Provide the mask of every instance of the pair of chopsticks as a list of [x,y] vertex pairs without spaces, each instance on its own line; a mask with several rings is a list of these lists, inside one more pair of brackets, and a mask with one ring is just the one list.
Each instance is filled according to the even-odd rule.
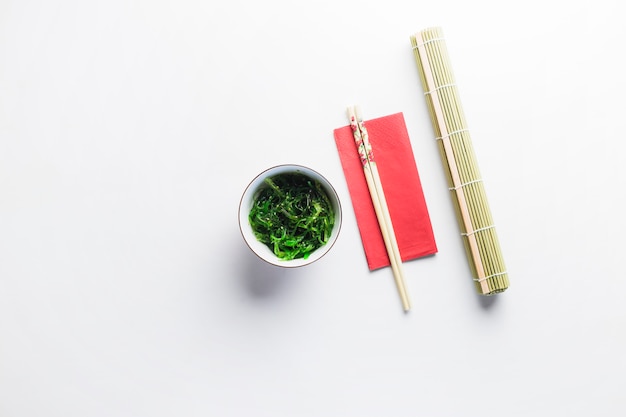
[[367,130],[364,123],[360,107],[356,106],[348,107],[348,115],[355,142],[359,156],[363,165],[365,176],[370,195],[381,231],[395,281],[401,300],[404,311],[410,311],[410,304],[404,281],[404,276],[402,268],[402,261],[382,185],[372,150]]

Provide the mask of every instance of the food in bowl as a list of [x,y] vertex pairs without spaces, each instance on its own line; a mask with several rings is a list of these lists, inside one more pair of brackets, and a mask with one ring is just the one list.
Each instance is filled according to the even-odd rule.
[[[329,252],[338,238],[342,222],[342,213],[340,201],[336,191],[330,182],[318,172],[305,166],[294,164],[284,164],[271,167],[258,174],[248,185],[241,196],[238,213],[239,227],[244,241],[254,254],[264,261],[275,266],[286,268],[296,268],[312,264]],[[316,227],[316,236],[320,244],[317,249],[305,248],[298,244],[306,239],[287,239],[287,231],[290,235],[303,234],[303,228],[293,228],[285,227],[285,240],[282,233],[274,233],[274,241],[269,233],[269,244],[261,242],[257,236],[250,219],[256,204],[262,194],[271,185],[266,180],[268,179],[284,193],[278,185],[282,182],[273,179],[283,175],[288,175],[280,179],[298,179],[307,178],[311,185],[307,181],[306,186],[310,187],[317,192],[324,191],[319,198],[326,204],[326,197],[330,203],[330,209],[322,207],[322,211],[316,216],[309,214],[315,220],[325,219],[325,227]],[[289,256],[279,257],[274,251],[275,244],[280,249],[282,242],[283,252],[289,252]],[[286,216],[289,220],[298,224],[296,216],[285,209],[293,218]],[[317,223],[312,221],[309,226],[314,228]],[[297,245],[301,249],[300,253],[295,253]],[[309,207],[315,207],[311,202],[309,197]],[[302,202],[307,202],[306,193]],[[273,201],[268,201],[268,209]],[[330,235],[328,227],[332,224]],[[292,256],[299,256],[292,259],[287,259]],[[290,174],[298,174],[292,178]],[[282,251],[278,250],[279,256]]]
[[275,174],[264,179],[255,196],[248,217],[249,222],[257,240],[266,245],[280,260],[307,259],[317,249],[329,243],[332,234],[336,218],[336,214],[328,194],[322,185],[318,180],[299,172],[294,171]]

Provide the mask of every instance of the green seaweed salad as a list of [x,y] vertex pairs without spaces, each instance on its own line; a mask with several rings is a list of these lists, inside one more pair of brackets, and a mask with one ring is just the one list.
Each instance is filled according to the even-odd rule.
[[255,198],[249,216],[249,221],[257,239],[268,246],[279,259],[286,260],[301,258],[307,259],[312,252],[328,242],[334,225],[335,215],[332,205],[327,194],[319,182],[301,173],[294,172],[279,174],[265,179],[264,183]]

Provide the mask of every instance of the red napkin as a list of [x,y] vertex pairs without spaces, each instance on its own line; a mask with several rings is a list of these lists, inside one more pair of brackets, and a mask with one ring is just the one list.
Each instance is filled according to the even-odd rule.
[[[379,172],[401,256],[403,262],[436,253],[437,249],[431,223],[404,118],[402,112],[376,119],[365,121],[374,156]],[[335,139],[354,209],[369,269],[372,270],[391,265],[389,260],[370,196],[361,162],[357,152],[352,131],[349,125],[334,130]]]

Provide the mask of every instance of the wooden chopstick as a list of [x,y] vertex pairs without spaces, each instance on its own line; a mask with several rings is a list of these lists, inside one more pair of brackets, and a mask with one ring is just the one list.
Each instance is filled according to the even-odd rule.
[[348,108],[348,115],[353,132],[357,148],[364,170],[366,180],[387,253],[389,258],[394,278],[401,300],[403,308],[405,312],[410,310],[410,303],[406,289],[401,257],[389,211],[377,166],[374,157],[369,139],[368,133],[364,123],[361,111],[359,107],[356,106]]

